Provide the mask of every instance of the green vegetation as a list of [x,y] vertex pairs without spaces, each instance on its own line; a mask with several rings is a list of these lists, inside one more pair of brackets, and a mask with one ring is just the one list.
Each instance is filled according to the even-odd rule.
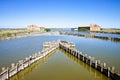
[[20,33],[30,33],[31,31],[25,29],[23,30],[15,30],[11,29],[13,30],[0,30],[0,37],[6,37],[4,36],[8,37],[15,36]]
[[120,34],[120,30],[116,30],[108,29],[105,30],[104,28],[102,31],[101,29],[101,32],[108,33],[119,34]]
[[46,32],[50,32],[52,30],[48,28],[45,29]]
[[78,29],[78,31],[89,31],[89,29],[85,28],[82,28]]
[[107,33],[116,34],[120,34],[120,30],[118,29],[103,29],[99,31],[92,31],[94,32]]

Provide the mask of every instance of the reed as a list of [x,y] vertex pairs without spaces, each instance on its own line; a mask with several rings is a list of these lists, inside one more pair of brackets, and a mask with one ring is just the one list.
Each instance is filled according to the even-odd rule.
[[116,34],[120,34],[120,30],[118,29],[114,30],[116,29],[103,29],[99,31],[92,31],[90,32],[94,32],[107,33]]
[[32,31],[26,30],[0,30],[0,37],[4,37],[5,36],[9,37],[13,35],[16,36],[16,34],[23,33],[30,33]]
[[106,29],[108,30],[103,29],[103,30],[100,31],[104,33],[109,33],[120,34],[120,30],[116,30]]

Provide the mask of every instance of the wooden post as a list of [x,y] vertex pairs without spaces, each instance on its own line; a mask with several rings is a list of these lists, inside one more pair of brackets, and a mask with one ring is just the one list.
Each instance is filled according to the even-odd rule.
[[110,77],[110,67],[108,67],[108,77]]
[[38,54],[40,57],[41,52],[39,50]]
[[16,67],[16,73],[18,73],[18,69],[19,67],[17,62]]
[[[15,64],[13,62],[11,65],[11,70],[15,68]],[[14,71],[10,71],[10,77],[14,75]]]
[[29,56],[29,65],[33,64],[32,63],[31,60],[32,62],[32,56]]
[[95,58],[93,57],[92,56],[91,61],[94,62]]
[[80,59],[80,52],[78,52],[78,59]]
[[9,67],[7,67],[7,79],[9,79]]
[[24,69],[24,64],[23,59],[22,61],[21,59],[22,69]]
[[106,68],[106,63],[103,63],[103,67]]
[[14,68],[15,64],[13,63],[12,62],[11,67]]
[[22,64],[22,60],[19,60],[18,62],[18,66],[21,67],[19,71],[23,69]]
[[115,67],[113,67],[115,66],[111,67],[111,72],[114,73],[115,71]]
[[92,64],[91,59],[91,56],[88,57],[90,61],[89,63],[91,67]]
[[87,57],[90,59],[91,59],[91,56]]
[[28,57],[26,57],[27,67],[29,66],[29,61]]
[[97,68],[97,65],[98,61],[96,59],[95,64],[95,68]]
[[84,61],[84,53],[83,55],[83,63]]
[[85,63],[87,63],[87,54],[85,54],[85,59],[86,57]]
[[101,65],[101,72],[103,72],[103,67],[104,67],[102,62]]
[[30,58],[28,56],[28,66],[30,66]]
[[100,65],[100,60],[98,60],[98,64]]

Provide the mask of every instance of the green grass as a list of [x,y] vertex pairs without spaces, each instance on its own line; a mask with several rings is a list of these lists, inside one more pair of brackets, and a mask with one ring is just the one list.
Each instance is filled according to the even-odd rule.
[[0,37],[6,36],[9,37],[13,35],[16,36],[16,34],[23,33],[30,33],[32,31],[26,30],[0,30]]
[[45,30],[46,32],[50,32],[52,30],[50,28],[46,28]]
[[85,28],[81,28],[77,30],[80,31],[86,31],[84,32],[89,31],[91,31],[89,29]]
[[120,34],[120,30],[101,30],[102,32],[109,33],[115,33]]
[[120,30],[108,29],[103,29],[99,31],[92,31],[95,32],[106,33],[119,34],[120,34]]

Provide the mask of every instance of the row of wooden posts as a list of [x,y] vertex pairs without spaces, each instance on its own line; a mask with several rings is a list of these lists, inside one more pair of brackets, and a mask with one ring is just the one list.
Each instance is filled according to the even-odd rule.
[[101,63],[100,60],[95,60],[95,58],[87,55],[88,54],[81,54],[83,53],[75,49],[71,48],[67,46],[62,43],[59,43],[59,48],[63,49],[65,51],[74,56],[80,60],[87,64],[91,67],[92,67],[100,72],[110,78],[114,80],[120,80],[120,74],[116,73],[115,72],[115,67],[107,67],[106,63]]
[[96,38],[106,40],[116,41],[120,41],[120,40],[119,36],[117,39],[117,37],[113,37],[101,36],[97,35],[85,34],[81,34],[69,32],[60,32],[60,34],[65,35],[70,35],[83,37],[90,38]]
[[57,49],[58,48],[62,49],[70,54],[74,56],[80,60],[87,64],[91,67],[92,67],[108,77],[109,77],[114,80],[120,80],[120,75],[116,73],[115,72],[115,67],[107,67],[106,63],[101,63],[100,60],[95,60],[94,57],[89,56],[86,54],[81,54],[83,53],[79,51],[72,47],[75,47],[75,44],[71,42],[63,41],[60,40],[56,42],[48,42],[44,43],[44,47],[48,47],[45,49],[44,49],[40,52],[36,53],[31,56],[25,58],[25,60],[19,60],[18,63],[14,64],[12,62],[11,67],[6,67],[8,68],[3,67],[2,70],[2,72],[0,74],[0,80],[4,80],[8,79],[16,74],[21,71],[28,67],[32,64],[44,57],[48,54]]
[[11,65],[11,67],[6,67],[8,68],[3,67],[2,70],[2,72],[0,74],[0,80],[4,80],[8,79],[16,74],[21,71],[25,69],[31,65],[32,64],[44,57],[50,53],[58,48],[58,46],[53,46],[55,47],[50,47],[41,51],[41,52],[36,53],[31,56],[25,58],[25,60],[19,60],[18,63],[14,64],[13,62]]

